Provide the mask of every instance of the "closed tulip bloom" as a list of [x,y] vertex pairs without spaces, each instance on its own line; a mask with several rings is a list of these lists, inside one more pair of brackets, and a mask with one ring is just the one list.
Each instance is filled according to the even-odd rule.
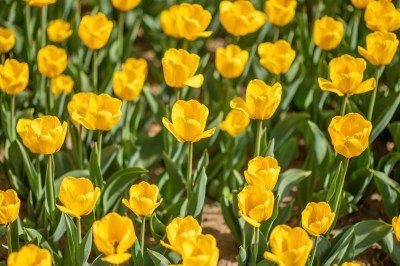
[[71,91],[74,85],[74,82],[70,76],[66,75],[60,75],[51,79],[51,89],[53,94],[58,95],[62,94],[64,91],[66,95],[70,94]]
[[312,202],[307,204],[306,208],[302,211],[302,227],[310,234],[318,237],[322,234],[325,234],[331,226],[333,222],[335,217],[335,213],[331,211],[330,205],[325,202],[320,202],[316,203]]
[[47,34],[49,39],[53,42],[62,42],[69,38],[72,34],[73,31],[72,31],[70,23],[66,21],[60,20],[62,19],[56,19],[58,20],[53,20],[49,22],[49,24],[47,28]]
[[178,245],[182,246],[182,261],[182,266],[216,266],[218,262],[219,254],[219,250],[217,247],[217,243],[215,238],[211,235],[207,234],[208,235],[198,235],[197,237],[189,239],[184,239]]
[[147,216],[151,215],[156,208],[162,203],[162,199],[157,202],[159,191],[158,187],[153,184],[151,185],[143,180],[141,183],[137,184],[131,186],[129,193],[129,201],[125,199],[122,199],[122,203],[127,207],[133,211],[137,216]]
[[224,121],[221,122],[220,127],[221,130],[226,131],[233,137],[240,134],[245,131],[250,121],[249,117],[242,111],[236,110],[231,110],[228,114]]
[[258,47],[258,53],[260,57],[260,64],[272,73],[276,75],[285,73],[288,71],[294,60],[297,53],[293,50],[288,42],[284,40],[280,40],[274,43],[265,42],[267,43],[261,43]]
[[332,18],[328,16],[324,16],[323,18],[315,21],[313,39],[314,37],[314,43],[319,47],[324,50],[331,50],[336,48],[340,43],[342,39],[344,30],[343,25],[340,21],[337,21]]
[[52,258],[50,252],[46,249],[42,249],[37,246],[33,244],[29,244],[24,246],[17,252],[13,252],[8,256],[7,261],[7,266],[52,266]]
[[272,216],[274,205],[274,196],[272,192],[268,190],[264,187],[260,185],[256,185],[254,186],[247,186],[237,195],[238,201],[238,206],[240,210],[239,214],[241,215],[246,222],[255,227],[259,227],[261,226],[260,222],[268,220]]
[[113,26],[113,22],[107,19],[105,15],[100,12],[93,16],[87,15],[83,17],[79,26],[78,33],[79,36],[85,45],[91,49],[96,50],[101,48],[105,46],[109,38],[112,31]]
[[100,259],[111,264],[120,264],[127,261],[131,258],[131,254],[125,252],[136,242],[136,237],[134,227],[131,219],[127,217],[121,216],[117,213],[108,213],[103,219],[99,221],[95,221],[92,226],[94,243],[99,251],[106,255],[106,256]]
[[165,34],[174,38],[182,38],[182,37],[177,26],[177,20],[179,8],[179,5],[173,5],[167,10],[162,10],[160,18],[163,31]]
[[249,55],[249,53],[245,50],[241,50],[239,46],[231,44],[225,48],[221,47],[216,50],[216,57],[215,61],[217,70],[222,76],[226,78],[231,79],[238,77],[241,75],[246,65]]
[[68,104],[67,107],[70,117],[75,124],[82,124],[81,121],[82,117],[85,116],[89,106],[89,102],[91,97],[97,96],[93,93],[89,92],[86,93],[80,93],[74,94],[71,100]]
[[[111,97],[106,94],[91,96],[89,100],[88,108],[84,116],[81,116],[79,121],[82,125],[88,129],[93,130],[97,130],[106,131],[111,130],[120,119],[122,114],[121,109],[122,102],[119,99]],[[75,117],[78,119],[78,116]]]
[[227,1],[222,1],[220,4],[220,19],[221,23],[226,30],[226,31],[235,36],[243,36],[252,33],[256,31],[262,26],[263,26],[266,20],[266,15],[262,12],[256,10],[250,1],[237,1],[233,2]]
[[276,26],[284,26],[286,25],[294,18],[295,14],[295,10],[297,5],[297,1],[295,0],[268,0],[270,1],[266,1],[265,6],[268,19],[270,23]]
[[373,1],[369,4],[368,4],[366,8],[364,17],[367,27],[373,31],[380,31],[384,32],[391,31],[397,31],[400,27],[400,9],[396,9],[395,5],[389,0],[380,0],[378,1]]
[[201,139],[211,137],[215,131],[215,127],[209,130],[205,131],[206,121],[208,117],[209,113],[208,108],[204,105],[195,100],[184,101],[179,99],[173,106],[171,116],[172,124],[167,118],[163,117],[162,122],[164,125],[173,135],[179,142],[184,142],[188,141],[192,143],[199,141]]
[[16,128],[18,133],[22,139],[23,143],[32,153],[39,154],[52,154],[60,150],[64,142],[66,135],[68,126],[66,122],[61,125],[60,121],[57,117],[53,116],[45,116],[32,120],[28,119],[19,119]]
[[163,246],[174,251],[176,253],[181,255],[182,251],[180,243],[181,243],[185,240],[190,240],[202,234],[202,229],[199,224],[198,221],[191,216],[188,216],[184,218],[177,217],[172,220],[166,228],[166,233],[169,244],[165,243],[162,239],[160,242]]
[[252,119],[257,119],[264,120],[268,119],[272,116],[279,105],[281,100],[282,92],[282,87],[279,83],[275,83],[272,87],[266,84],[262,81],[257,79],[251,81],[248,85],[246,91],[246,101],[245,101],[239,97],[231,100],[230,105],[231,108],[243,111],[245,113]]
[[128,71],[122,70],[124,71],[118,71],[114,73],[113,78],[113,90],[115,95],[121,99],[128,101],[132,101],[138,97],[142,91],[145,80],[145,76],[142,72],[130,70]]
[[359,46],[357,51],[364,57],[372,64],[376,66],[384,65],[388,65],[392,60],[399,44],[399,41],[394,33],[388,32],[375,32],[367,35],[367,40],[366,49]]
[[4,224],[5,225],[14,222],[18,217],[20,206],[20,200],[15,190],[11,189],[9,189],[5,191],[0,190],[0,224]]
[[354,113],[350,113],[343,116],[337,116],[333,118],[328,128],[329,134],[331,138],[335,151],[340,154],[347,158],[355,157],[359,155],[368,147],[369,139],[370,134],[372,129],[372,125],[370,121],[364,119],[360,114]]
[[276,159],[271,157],[263,157],[259,156],[249,161],[247,170],[244,173],[246,181],[248,184],[253,186],[258,185],[264,186],[267,190],[271,190],[274,188],[279,176],[280,168]]
[[27,1],[30,6],[32,6],[43,7],[56,2],[56,0],[24,0],[26,3]]
[[53,78],[61,74],[66,68],[68,64],[67,54],[65,50],[57,47],[53,45],[49,45],[39,50],[37,58],[39,72],[43,75],[49,78]]
[[182,88],[188,86],[198,88],[203,84],[204,78],[202,74],[195,75],[198,67],[200,58],[198,55],[190,53],[185,50],[181,49],[177,50],[178,49],[171,48],[165,52],[162,62],[164,78],[168,86],[178,88]]
[[121,11],[127,11],[134,8],[141,3],[142,0],[111,0],[111,2],[114,7],[115,8]]
[[313,246],[313,242],[308,236],[305,230],[304,230],[299,227],[292,228],[286,225],[277,225],[272,231],[270,236],[270,240],[271,252],[264,252],[264,258],[268,260],[276,263],[280,266],[304,266],[306,263],[310,252]]
[[392,225],[396,236],[397,241],[399,241],[400,243],[400,218],[399,220],[400,215],[396,217],[393,217],[392,221]]
[[57,208],[62,212],[76,218],[81,219],[81,216],[89,215],[93,210],[100,196],[100,190],[98,187],[94,188],[92,183],[89,179],[85,178],[77,178],[69,176],[63,179],[60,186],[59,198],[61,202],[64,206],[58,205],[56,204]]
[[330,61],[329,65],[331,81],[329,81],[323,78],[318,78],[318,82],[321,89],[326,91],[330,91],[336,93],[340,96],[347,94],[351,95],[363,93],[374,89],[376,85],[376,81],[375,78],[371,78],[363,82],[363,74],[367,66],[366,61],[360,58],[355,58],[349,55],[344,55]]
[[24,90],[27,86],[29,79],[29,68],[27,63],[20,63],[14,59],[7,59],[4,65],[0,65],[0,89],[6,93],[10,95],[15,95],[19,93]]
[[142,58],[137,59],[135,58],[128,58],[122,65],[122,70],[125,71],[134,71],[142,73],[145,77],[146,80],[148,73],[148,64],[146,60]]
[[366,8],[369,3],[374,1],[376,0],[351,0],[352,4],[357,8],[359,9],[363,9]]
[[14,47],[15,43],[15,34],[13,30],[6,28],[0,27],[0,53],[6,53],[8,52]]

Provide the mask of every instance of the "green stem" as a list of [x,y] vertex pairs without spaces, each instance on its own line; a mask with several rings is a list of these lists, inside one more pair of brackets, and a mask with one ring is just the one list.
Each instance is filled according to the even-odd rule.
[[278,42],[279,37],[280,29],[279,27],[275,26],[275,28],[273,40],[274,44],[277,40]]
[[314,246],[310,259],[310,261],[309,265],[312,266],[314,261],[317,248],[318,241],[318,237],[316,235],[314,242]]
[[188,40],[186,39],[184,39],[182,47],[182,49],[187,50],[188,46]]
[[11,136],[12,140],[15,140],[15,129],[16,131],[15,124],[15,95],[11,95],[11,102],[10,106],[11,112],[11,126],[12,130],[11,134],[12,134]]
[[119,15],[119,26],[118,35],[119,53],[119,59],[121,63],[123,60],[123,56],[124,42],[123,38],[124,28],[124,15],[125,13],[121,11]]
[[99,167],[101,170],[101,154],[102,138],[102,132],[100,129],[98,132],[98,158]]
[[258,120],[257,131],[256,135],[256,139],[255,150],[254,157],[260,156],[260,152],[261,138],[262,124],[262,120],[260,120],[262,119]]
[[49,209],[51,220],[51,224],[54,225],[55,225],[55,196],[54,183],[52,169],[52,154],[48,155],[48,173],[47,178],[48,178],[46,186],[47,185],[48,186],[47,190],[49,198]]
[[42,187],[42,183],[40,169],[40,165],[39,154],[36,154],[36,170],[38,182],[38,186],[40,194],[41,194]]
[[12,238],[10,224],[9,222],[6,226],[7,230],[7,235],[6,237],[7,239],[8,253],[9,255],[12,251],[12,247],[11,243],[12,239],[11,241]]
[[372,121],[373,110],[374,108],[376,97],[378,87],[379,83],[379,66],[377,66],[376,69],[376,74],[375,72],[376,80],[376,85],[372,93],[372,95],[370,99],[367,116],[367,119],[370,121]]
[[78,135],[79,133],[78,148],[78,153],[79,155],[78,160],[79,160],[78,164],[79,168],[82,168],[83,165],[82,160],[83,156],[82,155],[82,126],[80,123],[79,128],[79,130]]
[[319,19],[321,11],[322,0],[318,0],[318,3],[316,7],[316,11],[314,21],[318,19]]
[[80,245],[82,240],[81,231],[81,219],[77,218],[76,219],[77,234],[78,240],[78,245]]
[[178,101],[180,97],[180,89],[179,88],[175,88],[175,101]]
[[141,236],[141,243],[140,241],[141,249],[141,254],[143,257],[144,251],[145,235],[145,222],[146,220],[144,215],[142,218]]
[[46,46],[46,12],[47,14],[46,9],[48,7],[42,7],[41,12],[41,41],[41,45],[40,47],[42,48]]
[[25,23],[26,31],[27,35],[28,45],[31,45],[32,40],[31,33],[31,25],[30,27],[31,19],[31,13],[30,6],[28,2],[26,2],[25,9]]
[[191,179],[192,169],[193,151],[193,143],[189,142],[188,151],[188,158],[187,175],[187,197],[188,201],[190,200],[191,192],[192,181]]
[[234,35],[232,35],[232,44],[236,45],[237,43],[238,37]]
[[1,53],[1,64],[4,65],[5,61],[5,53]]
[[124,132],[128,131],[128,133],[130,133],[129,122],[129,113],[130,105],[130,101],[125,101],[126,103],[126,110],[123,124],[122,129],[122,136],[121,140],[124,141]]
[[258,248],[259,244],[259,227],[254,227],[254,258],[257,265]]
[[93,85],[93,91],[96,93],[98,93],[98,76],[97,59],[97,50],[94,50],[93,53],[92,69]]
[[227,83],[225,99],[225,111],[229,110],[230,96],[230,92],[232,88],[232,79],[227,79]]
[[340,111],[340,116],[344,116],[345,114],[346,106],[349,95],[350,94],[345,94],[343,97],[341,106]]
[[341,175],[338,188],[337,187],[337,192],[335,196],[333,208],[333,211],[338,218],[339,214],[340,213],[338,213],[340,205],[340,201],[342,194],[345,178],[347,171],[349,163],[350,158],[346,158],[344,162],[344,166]]

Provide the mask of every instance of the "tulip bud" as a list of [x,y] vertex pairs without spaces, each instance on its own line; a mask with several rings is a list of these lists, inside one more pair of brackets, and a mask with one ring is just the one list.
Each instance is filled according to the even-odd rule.
[[316,203],[312,202],[307,204],[306,208],[302,211],[302,227],[310,234],[318,237],[322,234],[325,234],[331,226],[333,222],[335,217],[335,213],[331,211],[330,205],[326,202],[322,202]]
[[5,190],[7,191],[0,190],[0,224],[4,224],[5,225],[13,222],[18,218],[20,206],[20,200],[15,190],[11,189]]
[[400,215],[396,217],[393,217],[392,221],[392,225],[396,236],[397,241],[399,241],[400,243],[400,218],[399,220]]
[[216,57],[215,61],[217,70],[222,76],[226,78],[231,79],[238,77],[241,75],[246,65],[249,55],[249,53],[245,50],[241,50],[239,46],[231,44],[225,48],[221,47],[216,50]]
[[274,207],[274,196],[272,192],[268,190],[264,187],[260,185],[254,186],[247,186],[237,195],[238,201],[239,213],[246,222],[255,227],[259,227],[261,226],[260,222],[268,220],[272,215]]
[[7,265],[10,266],[52,266],[52,258],[50,252],[46,249],[42,249],[37,246],[33,244],[29,244],[24,246],[17,252],[13,252],[8,256],[7,261]]
[[208,108],[204,105],[195,100],[186,101],[180,100],[173,105],[171,117],[172,117],[172,124],[168,119],[163,116],[162,122],[164,125],[179,142],[184,142],[188,141],[192,143],[199,141],[201,139],[210,137],[215,133],[215,128],[210,129],[205,131],[206,121],[208,117],[209,113]]
[[151,185],[144,181],[140,182],[142,183],[136,184],[131,186],[129,193],[129,201],[125,199],[122,199],[122,203],[131,210],[138,216],[147,216],[151,215],[156,208],[162,203],[162,198],[158,203],[157,201],[159,190],[156,185]]
[[70,23],[66,21],[60,20],[62,19],[56,19],[58,20],[53,20],[49,22],[49,24],[47,28],[47,34],[49,39],[53,42],[62,42],[69,38],[72,35],[73,31],[72,31]]
[[121,11],[127,11],[134,8],[141,3],[142,0],[111,0],[111,2],[114,7],[115,8]]
[[15,43],[15,33],[11,29],[0,27],[0,53],[6,53],[8,52],[14,47]]
[[357,8],[359,9],[363,9],[366,8],[369,3],[374,1],[376,0],[351,0],[352,4]]
[[331,50],[336,48],[340,43],[342,39],[344,30],[343,25],[340,21],[337,21],[332,18],[328,16],[324,16],[323,18],[315,21],[314,30],[314,43],[319,47],[324,50]]
[[329,134],[332,140],[332,144],[336,152],[342,155],[347,158],[355,157],[359,155],[368,147],[369,139],[370,134],[372,129],[372,125],[370,121],[364,119],[360,114],[354,113],[350,113],[343,116],[337,116],[333,118],[328,128]]
[[228,114],[225,120],[221,122],[220,127],[221,131],[226,131],[233,137],[245,131],[250,121],[249,117],[243,112],[238,110],[231,110]]
[[286,73],[288,71],[294,60],[297,53],[293,50],[288,42],[284,40],[280,40],[275,43],[271,43],[267,42],[265,43],[261,43],[258,47],[258,53],[260,57],[260,64],[273,74],[277,75]]
[[65,90],[65,94],[67,95],[70,94],[71,91],[74,85],[74,82],[70,76],[60,74],[62,75],[60,75],[56,77],[51,80],[51,89],[53,94],[58,95],[62,94]]
[[280,103],[281,99],[282,91],[282,87],[279,83],[275,83],[272,87],[266,84],[262,81],[257,79],[251,81],[248,85],[246,91],[246,102],[239,97],[234,99],[230,101],[230,107],[234,109],[240,110],[247,114],[251,119],[255,119],[264,120],[269,119],[274,113]]
[[367,26],[370,30],[375,31],[387,32],[388,31],[397,31],[400,27],[400,10],[395,7],[391,0],[380,0],[378,1],[373,1],[367,5],[365,12],[364,18]]
[[75,124],[78,124],[83,125],[80,121],[83,116],[85,116],[87,111],[89,107],[89,102],[91,97],[97,96],[93,93],[89,92],[85,93],[80,93],[74,94],[71,100],[68,104],[68,106],[67,106],[70,117]]
[[399,44],[399,41],[394,33],[388,32],[375,32],[367,35],[367,50],[359,46],[357,51],[364,57],[372,64],[376,66],[384,65],[388,65],[392,60]]
[[254,186],[259,185],[264,186],[267,190],[271,190],[274,188],[280,173],[280,168],[276,159],[271,157],[260,157],[260,156],[253,159],[248,162],[248,169],[244,173],[247,184]]
[[50,4],[56,3],[56,0],[23,0],[26,2],[31,6],[44,7]]
[[133,71],[142,73],[145,77],[146,80],[148,73],[148,65],[146,60],[142,58],[137,59],[135,58],[128,58],[122,65],[122,70],[125,71]]
[[67,54],[65,50],[57,47],[53,45],[49,45],[39,50],[37,58],[39,71],[41,74],[49,78],[55,77],[61,74],[66,68],[68,63]]
[[27,63],[20,63],[14,59],[6,59],[4,66],[0,64],[0,89],[10,95],[15,95],[19,93],[25,89],[29,81],[29,68]]
[[100,12],[93,16],[87,15],[83,17],[79,26],[78,32],[79,36],[85,45],[91,49],[97,50],[105,46],[110,36],[113,26],[113,22],[108,20],[106,16]]
[[268,19],[269,20],[271,24],[281,27],[286,25],[294,18],[295,14],[295,10],[297,5],[297,1],[295,0],[268,0],[270,1],[266,1],[265,6]]
[[128,101],[131,101],[137,98],[140,94],[142,90],[145,81],[145,77],[143,73],[138,71],[123,71],[125,70],[114,73],[113,78],[113,90],[115,95],[121,99]]
[[92,226],[94,243],[99,251],[106,255],[106,256],[100,259],[111,264],[120,264],[127,261],[131,258],[131,254],[125,252],[136,242],[136,237],[134,227],[131,219],[127,217],[121,216],[117,213],[108,213],[103,219],[99,221],[95,221]]

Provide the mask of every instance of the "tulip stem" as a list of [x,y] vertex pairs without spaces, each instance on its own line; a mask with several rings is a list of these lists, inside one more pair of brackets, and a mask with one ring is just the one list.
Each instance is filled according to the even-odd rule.
[[310,263],[308,265],[312,266],[314,261],[317,248],[318,240],[319,240],[317,236],[316,236],[314,240],[314,246],[310,259]]
[[102,132],[100,129],[98,132],[98,158],[99,167],[101,170],[101,154],[102,138]]
[[280,28],[276,26],[275,29],[273,39],[274,44],[277,40],[278,41],[279,38]]
[[41,40],[41,48],[45,47],[46,43],[46,11],[46,6],[45,6],[41,8]]
[[188,151],[188,158],[187,175],[187,197],[188,201],[190,200],[191,192],[192,181],[191,179],[192,169],[193,151],[193,143],[189,142]]
[[124,12],[120,11],[119,18],[119,28],[118,35],[119,53],[119,61],[122,62],[123,60],[123,56],[124,42],[123,38],[124,28]]
[[15,140],[15,95],[11,95],[10,112],[11,110],[11,130],[12,128],[11,136],[10,136],[13,141]]
[[1,64],[4,65],[5,61],[5,53],[1,53]]
[[97,60],[97,50],[94,50],[93,53],[92,69],[93,83],[93,90],[96,94],[98,91],[98,87],[97,89],[98,83],[98,77]]
[[258,250],[259,242],[259,227],[254,227],[254,258],[256,265],[257,263]]
[[344,116],[345,114],[346,106],[349,95],[349,94],[346,93],[343,97],[341,106],[340,111],[340,116]]
[[174,100],[178,101],[180,97],[180,89],[179,88],[175,88],[175,97],[176,99]]
[[80,246],[82,238],[81,235],[81,220],[80,218],[76,218],[77,235],[78,239],[78,243]]
[[232,86],[232,79],[227,79],[227,85],[225,99],[225,108],[224,108],[226,112],[229,108],[230,98],[230,93]]
[[82,152],[82,126],[83,125],[79,124],[79,130],[78,134],[79,132],[78,148],[78,153],[79,155],[78,160],[79,160],[78,164],[79,168],[82,168],[83,164],[82,163],[82,157],[83,159]]
[[7,226],[7,234],[6,239],[7,237],[8,254],[10,254],[12,252],[11,237],[11,228],[10,223],[7,223],[6,228]]
[[237,39],[237,36],[233,35],[232,35],[232,44],[236,45],[238,37]]
[[258,120],[257,131],[256,135],[256,139],[255,150],[254,157],[260,156],[261,137],[262,127],[262,120],[260,120],[262,119]]
[[188,46],[188,40],[186,39],[184,39],[182,47],[182,49],[187,50]]
[[141,248],[141,254],[143,257],[144,251],[145,235],[145,222],[146,220],[144,215],[142,218],[141,236],[141,244],[140,242]]
[[[343,189],[345,177],[347,172],[348,167],[350,158],[346,158],[344,162],[344,166],[341,175],[338,188],[337,187],[337,192],[335,196],[333,208],[332,207],[334,214],[335,212],[336,217],[339,217],[339,213],[338,213],[340,206],[340,201]],[[331,228],[332,228],[335,226],[333,225]]]
[[54,183],[52,169],[52,154],[48,155],[48,167],[47,182],[46,186],[47,194],[49,198],[48,200],[49,204],[49,209],[51,221],[52,226],[53,225],[55,225],[55,198]]
[[379,66],[377,66],[376,69],[376,74],[375,72],[376,80],[376,85],[372,93],[372,95],[370,99],[367,116],[367,119],[370,121],[372,121],[373,110],[374,108],[377,91],[377,90],[379,83]]

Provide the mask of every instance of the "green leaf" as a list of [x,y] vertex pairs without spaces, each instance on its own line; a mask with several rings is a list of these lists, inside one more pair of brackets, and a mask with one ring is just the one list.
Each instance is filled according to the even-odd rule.
[[241,229],[238,218],[235,214],[232,207],[232,203],[224,196],[222,196],[221,203],[221,209],[224,220],[227,225],[234,236],[236,240],[237,243],[242,243],[242,236]]
[[78,241],[77,238],[77,230],[75,225],[72,219],[69,215],[65,215],[65,222],[67,230],[67,238],[63,257],[64,263],[63,265],[67,266],[70,265],[74,265],[77,252]]
[[395,216],[399,214],[400,210],[400,185],[395,181],[382,172],[371,170],[371,171],[374,176],[375,183],[379,192],[382,197],[382,200],[387,214],[390,219]]
[[101,163],[101,171],[103,175],[107,170],[115,158],[120,147],[119,145],[112,145],[102,148]]
[[381,246],[390,257],[396,265],[400,265],[400,245],[396,238],[396,236],[393,231],[392,233],[389,233],[379,241],[380,246]]
[[315,153],[315,157],[318,164],[319,165],[323,162],[326,156],[330,156],[332,152],[330,143],[327,140],[325,136],[315,123],[309,120],[308,122],[307,120],[308,126],[312,134],[313,146],[313,150]]
[[390,132],[395,144],[396,150],[400,151],[400,122],[393,122],[388,125],[388,128]]
[[204,204],[206,193],[207,180],[207,176],[205,172],[205,168],[203,168],[201,174],[200,178],[196,181],[192,194],[189,200],[187,208],[187,215],[191,215],[197,220],[201,223],[201,220]]
[[155,211],[151,217],[150,224],[150,229],[153,237],[157,243],[164,237],[166,231],[166,227],[157,217]]
[[171,264],[171,262],[165,257],[161,254],[155,251],[148,249],[147,248],[148,254],[149,254],[152,261],[153,261],[154,265],[167,266]]
[[99,189],[103,190],[103,179],[101,171],[99,166],[98,155],[98,150],[97,145],[96,143],[93,147],[90,157],[89,164],[89,173],[91,181],[93,182],[95,186],[101,188]]
[[354,231],[350,230],[349,229],[349,234],[347,234],[343,236],[334,244],[330,250],[330,252],[327,256],[327,258],[323,263],[322,265],[332,265],[335,263],[339,265],[346,261],[351,261],[354,259],[355,239],[355,235]]
[[77,265],[80,265],[85,266],[89,257],[91,251],[92,245],[92,229],[91,227],[85,236],[82,240],[81,244],[79,245],[77,253]]
[[102,254],[97,257],[96,258],[91,265],[92,266],[107,266],[111,265],[109,263],[102,260],[100,259],[104,257],[104,255]]
[[309,176],[310,176],[312,172],[311,171],[307,171],[300,169],[290,169],[281,174],[280,173],[276,187],[278,188],[277,191],[277,195],[279,195],[279,201],[281,201],[292,188],[298,184],[303,180]]

